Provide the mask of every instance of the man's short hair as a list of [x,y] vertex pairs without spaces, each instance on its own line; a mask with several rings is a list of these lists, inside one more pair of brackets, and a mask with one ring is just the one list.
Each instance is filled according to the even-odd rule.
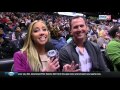
[[116,36],[116,32],[120,32],[120,25],[114,25],[109,31],[108,33],[110,37],[115,38]]
[[70,20],[69,22],[70,26],[70,31],[71,29],[71,25],[72,27],[71,23],[73,19],[82,18],[83,18],[83,21],[84,19],[86,26],[87,24],[87,19],[83,16],[73,16]]

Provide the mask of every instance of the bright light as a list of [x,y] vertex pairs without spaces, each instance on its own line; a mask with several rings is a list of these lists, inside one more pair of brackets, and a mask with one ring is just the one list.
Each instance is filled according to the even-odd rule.
[[[85,16],[85,15],[81,13],[69,12],[57,12],[60,16],[61,15],[72,16]],[[56,13],[56,12],[55,12],[55,13]]]

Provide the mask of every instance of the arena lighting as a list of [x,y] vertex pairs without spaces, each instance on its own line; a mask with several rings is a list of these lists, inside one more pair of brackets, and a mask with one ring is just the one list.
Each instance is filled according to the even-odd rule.
[[73,16],[85,16],[85,15],[81,13],[69,12],[55,12],[53,13],[58,13],[60,15]]
[[118,20],[118,23],[120,23],[120,17]]
[[116,19],[112,19],[113,22],[117,22],[117,20]]

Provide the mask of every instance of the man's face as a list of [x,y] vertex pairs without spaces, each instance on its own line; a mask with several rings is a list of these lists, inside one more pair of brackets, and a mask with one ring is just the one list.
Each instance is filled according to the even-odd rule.
[[117,36],[120,40],[120,31],[118,33],[117,31]]
[[74,39],[78,41],[78,40],[82,40],[86,38],[86,35],[88,31],[87,24],[86,26],[85,22],[83,18],[75,18],[77,19],[73,19],[71,22],[71,34],[72,34]]
[[119,28],[118,26],[119,30],[117,33],[118,38],[120,39],[120,26]]

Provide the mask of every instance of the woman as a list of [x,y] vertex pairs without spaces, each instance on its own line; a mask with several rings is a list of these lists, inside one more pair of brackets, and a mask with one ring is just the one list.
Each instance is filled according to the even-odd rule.
[[108,31],[104,30],[99,38],[98,37],[97,43],[101,49],[105,49],[110,40],[110,37],[108,35]]
[[30,24],[26,38],[23,48],[19,51],[14,54],[14,71],[17,72],[53,72],[58,71],[56,70],[60,68],[59,63],[57,57],[56,59],[52,58],[50,60],[47,56],[47,52],[45,48],[45,46],[49,40],[50,36],[50,34],[46,25],[45,22],[44,22],[40,20],[41,21],[35,21]]

